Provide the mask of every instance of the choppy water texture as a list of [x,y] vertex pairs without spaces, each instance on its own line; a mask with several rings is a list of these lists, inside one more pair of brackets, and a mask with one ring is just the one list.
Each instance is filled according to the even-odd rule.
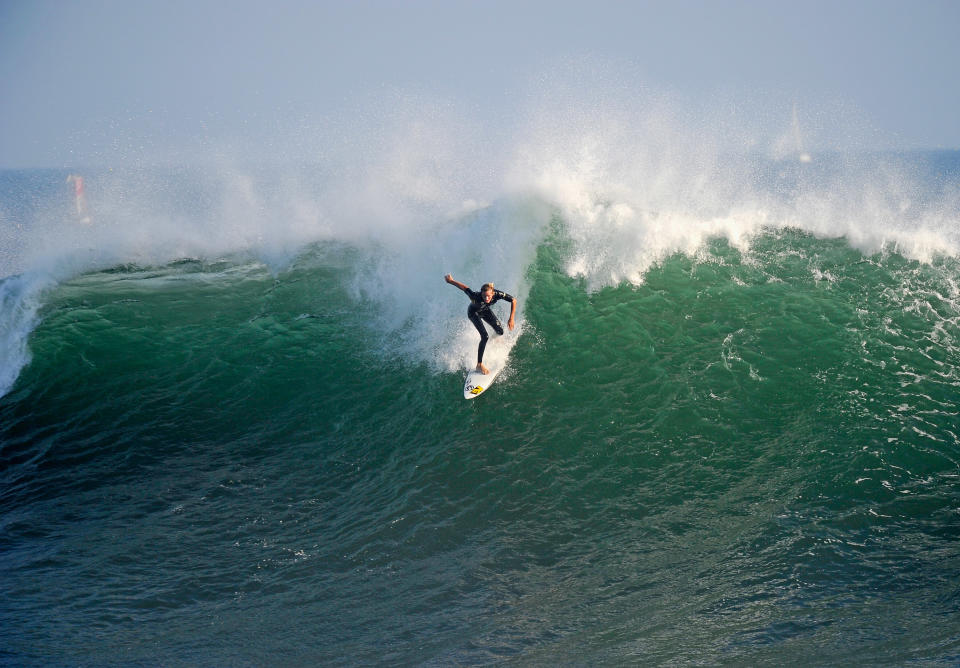
[[[38,283],[22,272],[4,280],[7,331],[29,358],[0,402],[0,658],[8,664],[367,664],[521,664],[952,665],[960,661],[960,418],[960,265],[949,250],[922,257],[895,243],[864,249],[844,235],[788,225],[755,225],[745,237],[713,224],[691,251],[679,247],[615,275],[637,255],[623,244],[623,214],[601,201],[606,226],[587,235],[588,215],[559,205],[498,205],[461,218],[449,236],[412,242],[383,237],[373,246],[330,238],[312,241],[285,255],[277,251],[158,262],[104,263]],[[462,227],[494,240],[521,238],[525,255],[497,285],[521,295],[521,332],[497,345],[510,364],[488,393],[469,403],[459,396],[474,344],[463,296],[441,281],[446,270],[475,286],[492,277]],[[947,215],[940,232],[948,239],[958,223]],[[390,283],[419,272],[430,273],[422,282]],[[615,244],[599,252],[586,238]]]

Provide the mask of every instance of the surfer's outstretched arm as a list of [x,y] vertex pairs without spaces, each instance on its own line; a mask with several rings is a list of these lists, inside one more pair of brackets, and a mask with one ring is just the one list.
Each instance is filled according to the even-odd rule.
[[467,290],[468,286],[454,279],[450,273],[444,276],[446,282],[455,286],[462,290]]
[[518,303],[518,298],[514,297],[511,303],[511,310],[510,315],[508,321],[508,326],[511,331],[515,328],[515,315]]

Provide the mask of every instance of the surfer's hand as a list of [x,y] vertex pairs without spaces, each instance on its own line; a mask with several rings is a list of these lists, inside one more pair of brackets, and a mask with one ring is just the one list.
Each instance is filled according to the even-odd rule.
[[446,274],[444,278],[447,283],[451,284],[453,283],[453,279],[451,274]]
[[513,318],[511,317],[508,321],[508,328],[512,331],[515,327],[515,322]]

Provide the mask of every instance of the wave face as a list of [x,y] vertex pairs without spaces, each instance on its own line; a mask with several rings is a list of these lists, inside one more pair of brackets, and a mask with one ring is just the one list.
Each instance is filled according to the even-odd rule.
[[[408,160],[386,193],[314,181],[302,172],[139,174],[134,182],[103,174],[88,177],[92,225],[73,223],[71,204],[37,205],[66,175],[56,172],[6,174],[18,187],[3,207],[9,247],[1,290],[4,395],[0,400],[0,565],[0,656],[9,663],[265,663],[281,657],[292,663],[729,663],[733,664],[954,662],[960,650],[955,575],[958,565],[960,301],[956,154],[814,157],[813,162],[718,157],[651,179],[666,158],[628,167],[629,142],[585,143],[542,155],[524,148],[506,189],[474,198]],[[474,287],[489,280],[520,298],[519,329],[487,347],[510,362],[493,387],[474,402],[459,397],[477,343],[462,294],[442,282],[447,271]]]

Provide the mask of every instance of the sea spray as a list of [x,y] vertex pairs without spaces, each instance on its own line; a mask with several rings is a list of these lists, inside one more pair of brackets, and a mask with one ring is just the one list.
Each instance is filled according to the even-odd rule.
[[[775,123],[769,103],[757,106],[757,116],[768,116],[766,133],[748,128],[758,126],[739,112],[739,124],[732,125],[724,109],[710,109],[706,101],[685,108],[680,99],[646,90],[627,91],[607,86],[595,98],[567,87],[571,99],[562,101],[552,92],[525,120],[527,127],[519,132],[508,182],[517,190],[534,194],[558,207],[572,245],[565,264],[568,275],[583,277],[592,290],[626,281],[640,285],[646,271],[673,253],[695,254],[709,239],[724,238],[741,250],[748,249],[751,239],[763,231],[796,228],[824,238],[844,238],[868,255],[891,247],[911,258],[927,261],[941,255],[954,255],[960,247],[960,200],[955,182],[943,176],[956,168],[935,158],[855,149],[810,151],[808,142],[800,142],[796,116],[783,115],[789,137],[799,148],[787,149]],[[551,114],[549,105],[563,107]]]
[[[277,166],[283,156],[267,155],[259,165],[212,150],[204,162],[182,166],[91,169],[85,174],[92,224],[75,221],[62,173],[50,173],[41,188],[42,200],[28,211],[5,203],[4,231],[17,237],[4,246],[16,254],[15,271],[50,272],[57,280],[114,266],[161,266],[179,259],[261,261],[278,280],[314,243],[357,250],[355,269],[342,276],[355,300],[370,304],[369,327],[387,360],[403,357],[437,370],[449,370],[470,363],[475,335],[462,316],[462,303],[441,281],[447,271],[474,286],[491,280],[520,297],[523,324],[528,269],[553,220],[567,248],[560,260],[566,275],[583,278],[590,292],[627,282],[641,286],[648,271],[675,253],[696,256],[711,239],[722,238],[744,253],[763,231],[795,228],[826,238],[842,237],[865,254],[892,249],[919,261],[955,255],[960,247],[956,185],[915,174],[910,162],[854,153],[817,151],[816,137],[803,137],[804,161],[785,148],[781,137],[798,133],[794,106],[785,105],[779,125],[765,135],[739,108],[734,114],[705,100],[694,106],[664,92],[608,86],[609,80],[596,84],[546,82],[517,103],[521,110],[499,127],[478,122],[467,109],[424,96],[398,95],[355,114],[355,123],[335,123],[303,141],[313,154]],[[756,112],[768,119],[774,115],[769,104]]]

